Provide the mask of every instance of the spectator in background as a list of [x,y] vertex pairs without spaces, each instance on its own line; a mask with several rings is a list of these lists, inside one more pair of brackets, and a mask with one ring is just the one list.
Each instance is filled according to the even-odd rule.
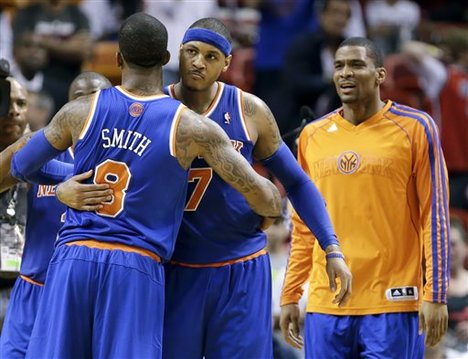
[[463,223],[457,217],[452,217],[450,222],[451,224],[451,247],[452,259],[450,265],[450,286],[448,292],[448,298],[449,328],[445,343],[447,347],[454,351],[458,352],[459,356],[468,355],[468,271],[464,267],[464,260],[467,254],[466,232]]
[[288,123],[281,124],[284,131],[288,131],[298,125],[297,121],[292,121],[297,115],[301,106],[306,105],[312,108],[317,116],[323,115],[335,108],[340,106],[340,99],[336,93],[332,78],[333,72],[333,57],[338,46],[345,38],[344,32],[351,15],[350,4],[348,0],[326,0],[317,4],[317,11],[320,25],[318,31],[301,34],[295,39],[287,51],[285,73],[290,97],[293,104],[292,111],[288,117]]
[[88,20],[84,14],[79,10],[78,6],[70,3],[66,0],[50,0],[33,4],[18,10],[13,26],[14,39],[19,39],[24,32],[32,32],[37,36],[39,45],[47,50],[49,62],[44,71],[44,89],[48,91],[54,99],[56,109],[62,107],[67,101],[68,88],[73,79],[80,73],[82,63],[90,54],[92,47]]
[[446,51],[455,63],[448,66],[448,79],[440,95],[440,106],[442,122],[441,125],[441,138],[450,178],[450,202],[451,206],[465,211],[465,221],[467,220],[468,202],[468,97],[468,30],[460,30],[450,31],[445,41],[446,45]]
[[137,12],[142,11],[143,4],[143,0],[109,0],[117,15],[117,17],[120,21],[118,22],[122,21],[133,14]]
[[198,19],[209,17],[217,17],[219,8],[216,0],[206,0],[194,3],[192,0],[180,0],[156,1],[146,0],[144,3],[144,11],[149,14],[159,19],[166,27],[168,31],[168,50],[171,55],[169,62],[163,68],[163,78],[164,86],[179,82],[179,50],[184,35],[187,28]]
[[26,114],[26,119],[29,126],[30,130],[34,132],[46,126],[54,114],[54,110],[55,106],[52,98],[49,94],[44,91],[37,92],[30,92],[28,96],[28,110]]
[[[362,8],[359,0],[349,0],[350,5],[351,9],[351,15],[348,21],[348,23],[344,30],[345,37],[351,37],[355,36],[366,37],[366,28]],[[324,0],[319,0],[322,1]]]
[[10,61],[13,59],[12,49],[13,45],[13,36],[12,29],[11,25],[12,11],[6,2],[2,1],[0,4],[0,57]]
[[[0,245],[2,249],[0,257],[0,330],[3,325],[3,321],[10,295],[11,290],[18,274],[24,241],[24,228],[26,221],[26,200],[27,186],[23,184],[18,184],[9,190],[4,192],[0,193]],[[17,81],[10,77],[8,77],[11,86],[10,99],[10,107],[8,113],[4,116],[0,117],[0,151],[2,151],[19,139],[23,134],[26,128],[27,92]]]
[[25,32],[18,35],[14,45],[13,52],[14,59],[11,63],[11,72],[13,77],[30,92],[37,92],[42,90],[44,86],[44,75],[43,71],[47,64],[48,60],[47,50],[40,45],[40,40],[38,36],[31,32]]
[[107,0],[102,0],[98,1],[94,0],[82,0],[79,4],[79,8],[85,15],[89,21],[91,37],[95,40],[99,41],[100,40],[116,39],[119,25],[119,21],[116,13],[116,9],[111,6],[111,2]]
[[432,116],[439,126],[441,121],[440,106],[440,93],[447,80],[447,71],[444,64],[440,59],[442,54],[440,49],[432,45],[423,42],[415,41],[408,41],[402,45],[402,54],[408,67],[412,70],[417,77],[423,96],[423,105]]
[[251,0],[247,2],[249,6],[257,8],[261,13],[261,19],[259,25],[259,38],[255,48],[255,58],[254,62],[255,76],[254,93],[264,101],[269,107],[276,118],[281,132],[286,132],[283,124],[287,122],[291,112],[290,98],[285,96],[284,83],[282,76],[282,70],[285,64],[284,59],[288,46],[294,37],[303,32],[317,27],[317,21],[314,15],[313,0],[282,1],[270,0]]
[[413,32],[419,24],[420,20],[420,8],[415,2],[406,0],[371,0],[367,2],[365,10],[365,17],[367,21],[369,36],[382,51],[386,55],[400,51],[401,44],[413,38]]

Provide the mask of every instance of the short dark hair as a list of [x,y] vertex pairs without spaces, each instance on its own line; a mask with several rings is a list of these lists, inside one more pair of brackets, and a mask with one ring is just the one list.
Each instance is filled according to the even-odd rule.
[[232,37],[229,30],[225,24],[220,20],[216,18],[208,17],[209,18],[204,18],[200,19],[195,22],[189,27],[190,29],[195,28],[201,28],[210,30],[224,37],[230,43],[232,43]]
[[338,49],[342,47],[348,46],[352,46],[365,47],[366,51],[368,57],[372,58],[373,62],[376,67],[383,67],[384,64],[382,52],[380,50],[375,44],[374,42],[366,38],[360,37],[352,37],[346,39],[339,44]]
[[127,63],[147,68],[157,66],[162,66],[166,58],[167,49],[168,35],[166,28],[161,22],[152,16],[143,12],[139,12],[128,17],[122,24],[119,31],[118,38],[119,48],[120,52]]

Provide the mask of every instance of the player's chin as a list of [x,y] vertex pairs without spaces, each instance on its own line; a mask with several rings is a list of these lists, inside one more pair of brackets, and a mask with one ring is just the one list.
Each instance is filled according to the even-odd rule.
[[356,103],[354,102],[358,101],[357,97],[352,95],[339,94],[340,99],[342,103],[347,104]]
[[206,87],[202,81],[196,81],[188,79],[189,80],[184,81],[184,86],[190,90],[195,91],[200,91],[205,89]]

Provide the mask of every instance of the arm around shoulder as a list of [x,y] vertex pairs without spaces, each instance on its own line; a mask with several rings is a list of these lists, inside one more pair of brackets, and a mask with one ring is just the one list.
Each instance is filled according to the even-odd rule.
[[278,190],[270,181],[256,173],[252,167],[243,156],[236,152],[228,137],[216,123],[189,110],[183,110],[176,135],[176,156],[182,167],[189,168],[190,164],[196,156],[202,156],[205,160],[221,178],[232,186],[243,195],[253,210],[258,214],[265,217],[281,217],[281,198]]
[[14,177],[24,181],[30,176],[37,171],[46,163],[52,159],[72,145],[73,141],[77,139],[89,112],[89,98],[82,100],[81,98],[65,105],[54,117],[49,125],[45,128],[37,132],[31,139],[21,150],[14,154],[11,165],[11,172]]

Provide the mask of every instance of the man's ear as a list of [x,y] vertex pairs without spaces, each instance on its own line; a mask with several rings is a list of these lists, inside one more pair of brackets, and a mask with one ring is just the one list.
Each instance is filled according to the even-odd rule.
[[169,51],[166,51],[165,57],[163,63],[163,65],[166,65],[169,61],[171,57],[171,55]]
[[225,58],[225,64],[223,68],[222,72],[226,72],[228,69],[230,65],[232,59],[232,55],[230,55]]
[[379,86],[385,81],[387,73],[386,72],[385,68],[381,67],[379,67],[378,69],[377,67],[376,78],[376,84]]
[[124,63],[124,61],[121,53],[120,52],[119,50],[116,54],[116,58],[117,66],[120,68],[122,68]]

